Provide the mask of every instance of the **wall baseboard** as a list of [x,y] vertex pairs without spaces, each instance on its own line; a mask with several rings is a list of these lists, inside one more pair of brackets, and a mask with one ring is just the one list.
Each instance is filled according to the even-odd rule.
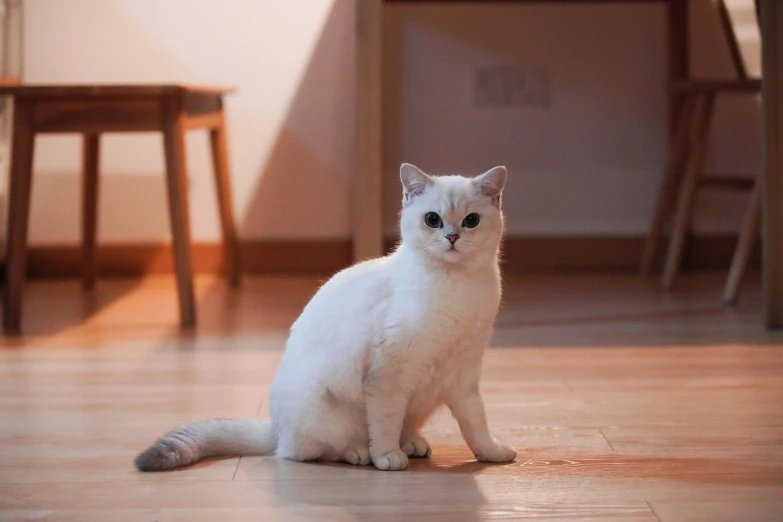
[[[352,253],[350,240],[303,240],[299,241],[255,241],[243,242],[240,247],[243,272],[250,274],[284,275],[329,274],[351,263]],[[172,273],[174,268],[172,248],[169,244],[149,243],[102,244],[97,250],[98,275],[105,277],[123,277]],[[47,246],[31,246],[28,252],[27,273],[30,278],[78,278],[81,273],[81,248],[75,245]],[[192,258],[194,273],[216,273],[222,271],[222,249],[220,243],[197,243],[192,246]]]
[[[512,275],[535,273],[634,271],[641,257],[644,237],[596,236],[579,236],[575,237],[508,237],[503,246],[503,269],[505,274]],[[272,275],[329,275],[351,264],[351,241],[347,239],[329,240],[246,241],[241,244],[243,271],[249,274]],[[152,243],[104,244],[98,248],[98,274],[104,277],[134,277],[146,274],[161,274],[174,272],[171,245]],[[56,246],[35,245],[29,248],[27,273],[30,278],[78,278],[80,274],[80,248],[74,245]],[[685,270],[727,270],[737,241],[735,236],[694,237],[685,252],[683,264]],[[220,243],[196,243],[192,250],[195,273],[218,273],[222,268]],[[760,267],[759,256],[757,252],[750,263],[753,270]],[[393,247],[395,241],[390,239],[386,241],[387,252]]]
[[[641,259],[646,238],[642,236],[629,237],[625,236],[580,236],[575,237],[549,237],[511,238],[505,245],[503,258],[505,273],[558,272],[578,272],[637,271]],[[682,268],[686,271],[703,271],[728,270],[736,247],[737,237],[733,235],[692,237],[687,243],[683,256]],[[756,250],[749,264],[749,270],[760,268],[760,249]],[[660,269],[665,252],[665,245],[659,249],[660,262],[655,268]]]

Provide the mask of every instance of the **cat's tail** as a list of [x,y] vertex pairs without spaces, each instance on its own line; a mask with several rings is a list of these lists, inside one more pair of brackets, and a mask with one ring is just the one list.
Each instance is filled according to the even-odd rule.
[[259,420],[243,420],[215,419],[195,422],[184,425],[166,434],[137,456],[134,463],[138,471],[163,471],[195,463],[205,458],[219,456],[236,456],[269,455],[275,451],[277,442],[271,422]]

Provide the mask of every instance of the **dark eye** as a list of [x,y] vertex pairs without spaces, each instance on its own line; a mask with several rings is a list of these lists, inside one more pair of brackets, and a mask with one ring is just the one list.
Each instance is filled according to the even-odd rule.
[[466,228],[474,228],[479,225],[480,219],[479,215],[475,213],[470,213],[472,214],[467,215],[463,221],[462,225]]
[[437,213],[433,212],[428,212],[424,217],[425,222],[428,227],[433,228],[438,228],[442,226],[442,221],[440,217]]

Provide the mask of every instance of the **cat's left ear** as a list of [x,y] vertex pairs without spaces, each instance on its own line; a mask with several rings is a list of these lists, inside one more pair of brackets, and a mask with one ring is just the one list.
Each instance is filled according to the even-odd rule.
[[473,179],[474,183],[478,186],[481,193],[490,199],[496,207],[500,208],[502,192],[506,183],[507,175],[507,170],[505,166],[497,166],[482,174]]

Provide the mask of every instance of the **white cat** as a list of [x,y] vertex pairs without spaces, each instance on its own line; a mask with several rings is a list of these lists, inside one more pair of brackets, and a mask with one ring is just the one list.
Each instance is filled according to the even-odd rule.
[[463,437],[478,460],[486,462],[510,462],[516,457],[515,449],[494,439],[489,432],[479,386],[484,350],[489,340],[501,297],[498,257],[503,228],[500,197],[506,181],[506,169],[499,166],[477,177],[430,176],[410,164],[403,164],[399,173],[404,190],[400,226],[402,242],[395,252],[385,257],[359,263],[336,274],[318,290],[291,328],[282,362],[272,384],[269,399],[272,420],[208,420],[187,424],[167,434],[136,458],[135,465],[141,471],[159,471],[189,464],[210,456],[269,455],[300,461],[316,460],[341,461],[357,465],[373,464],[380,470],[406,469],[409,457],[429,457],[431,448],[419,431],[435,410],[445,404],[458,422]]

